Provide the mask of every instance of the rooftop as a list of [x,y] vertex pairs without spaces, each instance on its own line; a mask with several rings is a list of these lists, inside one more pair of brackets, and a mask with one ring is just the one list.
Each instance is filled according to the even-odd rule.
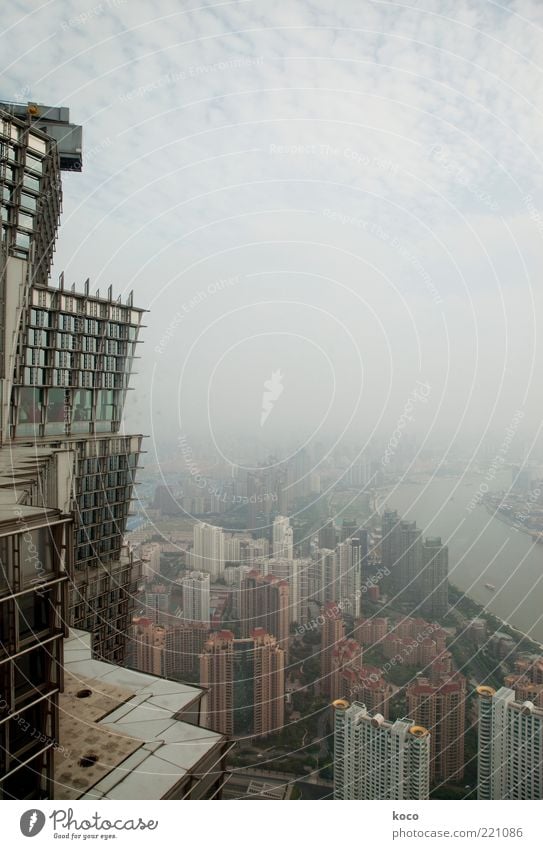
[[91,658],[90,633],[72,630],[64,648],[65,688],[60,700],[60,748],[55,760],[55,799],[143,799],[182,798],[184,785],[193,777],[202,778],[213,768],[220,772],[225,739],[222,735],[196,725],[203,691],[199,688],[141,673]]

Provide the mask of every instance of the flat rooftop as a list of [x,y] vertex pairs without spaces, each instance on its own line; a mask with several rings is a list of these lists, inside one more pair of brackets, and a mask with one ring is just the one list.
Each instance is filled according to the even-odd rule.
[[[215,749],[218,763],[225,743],[223,736],[193,723],[198,721],[199,703],[205,692],[199,688],[146,674],[92,659],[89,633],[72,629],[64,647],[65,688],[60,700],[60,748],[55,756],[55,799],[166,799],[189,776],[197,777],[209,769]],[[205,761],[205,770],[199,770]]]

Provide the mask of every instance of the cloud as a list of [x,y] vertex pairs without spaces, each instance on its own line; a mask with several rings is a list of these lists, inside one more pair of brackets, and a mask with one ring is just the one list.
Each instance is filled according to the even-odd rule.
[[[221,277],[244,275],[254,283],[222,294],[191,315],[192,331],[205,335],[215,312],[250,298],[264,302],[287,283],[297,300],[311,304],[323,270],[363,294],[374,311],[374,324],[360,334],[370,340],[379,321],[388,328],[401,386],[412,384],[416,371],[428,365],[437,380],[453,380],[456,392],[478,342],[499,349],[505,326],[484,322],[492,303],[504,304],[504,314],[514,315],[505,366],[518,378],[528,368],[522,326],[532,326],[530,293],[541,273],[538,230],[525,198],[537,212],[543,200],[542,15],[540,3],[518,0],[505,6],[464,0],[403,3],[313,0],[299,3],[258,0],[182,5],[172,0],[137,5],[120,0],[36,4],[17,0],[4,17],[0,37],[6,96],[70,106],[72,119],[84,124],[85,172],[65,177],[64,219],[54,273],[65,267],[69,279],[136,290],[136,301],[152,308],[139,386],[149,379],[156,362],[149,354],[181,303]],[[487,426],[491,408],[492,356],[477,359],[478,400],[470,414],[475,427]],[[354,308],[347,297],[330,296],[329,309],[368,322],[366,307]],[[211,379],[205,368],[193,363],[188,392]],[[166,394],[178,365],[162,365],[158,391]],[[446,338],[461,340],[463,326],[469,355],[447,351]],[[232,317],[228,331],[237,338],[247,331],[242,319]],[[454,400],[440,412],[443,422],[458,421]],[[389,356],[375,339],[366,355],[371,359]],[[522,234],[523,250],[520,254],[503,221]],[[386,403],[374,385],[365,408]],[[276,368],[261,349],[254,368]],[[504,406],[513,404],[514,378],[503,391]],[[334,337],[338,368],[350,360]],[[308,314],[300,316],[318,336],[324,330]],[[278,273],[273,287],[258,275],[272,268]],[[525,296],[519,305],[512,281],[521,281]],[[181,333],[178,355],[188,356]],[[396,405],[401,404],[401,387],[394,386]]]

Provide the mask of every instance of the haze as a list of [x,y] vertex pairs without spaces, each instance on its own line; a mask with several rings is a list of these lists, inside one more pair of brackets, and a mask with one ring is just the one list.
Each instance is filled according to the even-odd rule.
[[[126,414],[126,426],[152,435],[148,450],[167,451],[184,432],[213,441],[225,456],[233,433],[271,449],[287,441],[388,439],[418,382],[430,389],[416,402],[406,432],[423,444],[476,446],[501,440],[518,410],[524,413],[516,440],[528,454],[539,435],[541,345],[537,332],[541,315],[542,197],[542,99],[543,7],[538,2],[394,2],[255,0],[198,5],[161,0],[150,3],[103,2],[92,7],[79,2],[10,2],[2,38],[3,98],[70,107],[72,120],[84,126],[84,171],[64,178],[64,214],[54,278],[64,269],[68,283],[91,279],[92,289],[112,287],[150,310]],[[278,371],[282,388],[264,424],[260,423],[266,382]]]

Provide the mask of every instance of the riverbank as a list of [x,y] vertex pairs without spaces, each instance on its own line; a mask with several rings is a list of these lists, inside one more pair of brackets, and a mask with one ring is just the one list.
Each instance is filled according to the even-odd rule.
[[[478,477],[473,475],[468,480],[464,477],[453,479],[438,478],[417,484],[400,482],[380,489],[375,495],[375,505],[381,517],[384,510],[397,510],[399,515],[409,521],[416,521],[425,536],[439,536],[449,549],[449,581],[483,611],[495,617],[497,627],[512,628],[511,637],[532,641],[535,650],[539,651],[543,642],[543,568],[542,549],[528,538],[530,534],[524,528],[520,533],[491,510],[470,510],[473,488],[478,486]],[[495,484],[496,491],[506,489],[509,484],[505,474]],[[495,585],[497,589],[489,598],[487,583]]]

